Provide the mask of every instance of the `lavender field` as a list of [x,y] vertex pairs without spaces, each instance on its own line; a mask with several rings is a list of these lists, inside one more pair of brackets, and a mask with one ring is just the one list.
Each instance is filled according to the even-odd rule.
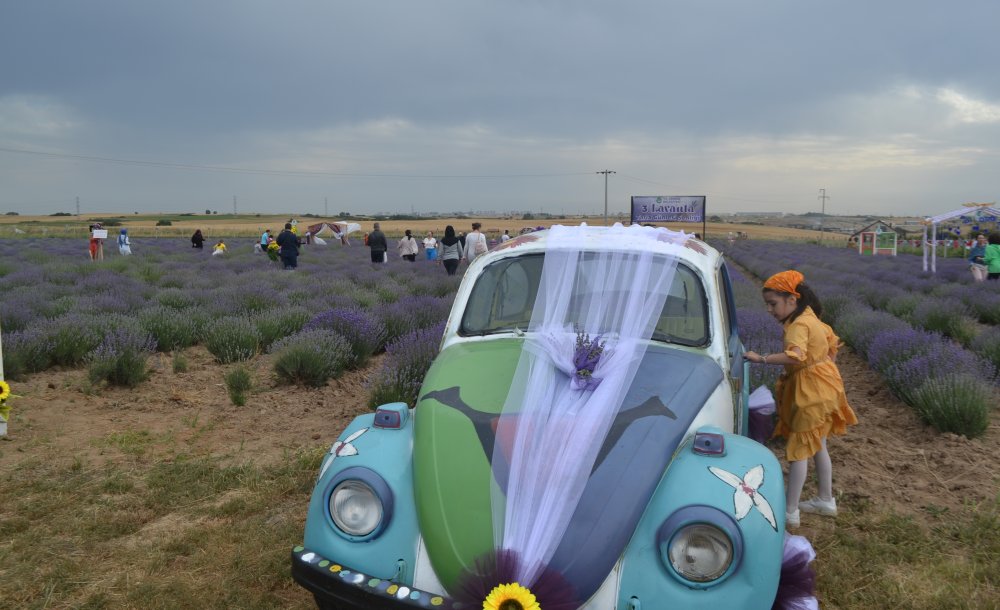
[[[288,573],[287,550],[300,539],[310,492],[322,458],[343,426],[372,406],[396,400],[412,401],[437,345],[459,281],[428,261],[371,266],[366,247],[306,248],[294,273],[253,252],[251,239],[231,243],[224,258],[191,249],[186,239],[134,239],[132,258],[109,251],[104,262],[90,263],[82,240],[50,239],[0,240],[0,310],[5,368],[15,394],[11,433],[0,445],[0,581],[5,582],[0,608],[203,607],[312,608],[312,599]],[[846,436],[831,439],[840,517],[803,523],[801,530],[818,550],[818,588],[823,608],[913,607],[918,608],[995,607],[1000,595],[996,472],[1000,472],[994,378],[982,337],[995,330],[990,307],[974,308],[981,294],[995,299],[994,287],[970,286],[959,262],[944,262],[938,278],[885,279],[920,264],[916,258],[859,262],[847,253],[816,247],[742,242],[731,266],[743,341],[752,349],[769,353],[780,349],[780,326],[764,312],[757,277],[786,266],[798,266],[816,287],[840,333],[851,345],[837,361],[861,423]],[[991,397],[992,424],[981,437],[942,433],[926,425],[897,396],[919,400],[940,389],[948,395],[925,404],[959,404],[949,383],[963,383]],[[923,301],[958,301],[960,323],[975,330],[968,336],[925,329],[935,319],[920,308]],[[885,287],[914,307],[904,318],[873,299],[883,293],[866,282]],[[752,384],[773,384],[778,367],[751,366]],[[889,382],[918,376],[916,390],[896,389]]]
[[[937,274],[922,273],[920,257],[906,255],[895,257],[862,257],[850,249],[824,248],[813,245],[758,241],[741,243],[727,251],[727,256],[761,280],[783,269],[798,269],[821,298],[824,308],[823,318],[834,327],[838,334],[879,373],[890,390],[935,428],[972,437],[984,434],[989,424],[991,412],[997,408],[998,369],[1000,361],[1000,282],[974,283],[964,259],[939,260]],[[769,353],[780,349],[780,328],[763,310],[758,287],[734,270],[734,290],[738,298],[741,335],[748,348]],[[761,365],[754,365],[755,383],[773,384],[772,372],[760,372]]]
[[28,375],[53,368],[86,367],[93,385],[137,386],[148,376],[147,359],[156,351],[171,353],[183,360],[183,349],[202,344],[222,364],[246,362],[266,353],[274,354],[274,371],[282,382],[321,386],[344,371],[364,367],[372,355],[385,351],[389,354],[370,387],[373,404],[400,399],[412,402],[421,378],[436,350],[460,278],[447,276],[441,266],[427,261],[408,262],[394,257],[387,265],[372,266],[366,247],[304,246],[297,270],[287,271],[264,255],[255,253],[252,240],[232,242],[224,257],[191,248],[186,240],[133,239],[133,256],[121,256],[109,247],[104,262],[90,262],[84,241],[59,239],[23,239],[0,242],[0,325],[6,378],[19,381]]

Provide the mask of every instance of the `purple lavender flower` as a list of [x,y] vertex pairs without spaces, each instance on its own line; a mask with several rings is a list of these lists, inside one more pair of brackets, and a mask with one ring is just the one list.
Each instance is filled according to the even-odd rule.
[[405,402],[411,405],[415,405],[424,376],[438,353],[445,323],[442,322],[434,326],[414,331],[389,344],[386,348],[386,358],[381,368],[373,377],[369,385],[369,407],[374,408],[380,405],[392,402]]
[[337,308],[318,315],[308,322],[303,328],[304,330],[323,329],[333,330],[341,334],[351,343],[355,358],[352,368],[361,367],[366,363],[369,357],[384,347],[385,338],[387,334],[385,326],[381,321],[359,308]]
[[588,333],[578,330],[573,357],[575,373],[571,381],[573,389],[589,391],[595,389],[599,384],[601,380],[593,375],[604,352],[606,342],[601,341],[602,334],[591,339]]

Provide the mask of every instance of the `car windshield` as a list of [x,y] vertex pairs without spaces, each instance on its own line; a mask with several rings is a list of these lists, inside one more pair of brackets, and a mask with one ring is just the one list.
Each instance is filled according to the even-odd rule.
[[[528,329],[541,277],[544,255],[539,253],[502,259],[489,265],[478,277],[466,306],[459,332],[462,336],[471,336],[523,331]],[[682,263],[677,266],[667,299],[653,333],[654,340],[701,347],[708,342],[708,318],[704,288],[698,276],[688,267]],[[580,264],[574,284],[574,296],[581,296],[603,289],[599,278],[590,273],[586,257]],[[660,257],[660,264],[666,264],[666,258]]]

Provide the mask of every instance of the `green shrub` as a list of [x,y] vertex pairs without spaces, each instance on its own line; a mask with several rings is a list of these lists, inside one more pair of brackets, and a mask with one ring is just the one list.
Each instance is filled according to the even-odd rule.
[[129,387],[134,387],[149,377],[149,370],[147,366],[147,358],[156,348],[155,341],[150,334],[142,330],[136,322],[119,325],[103,337],[101,343],[91,355],[88,377],[91,383],[97,384],[101,382]]
[[299,332],[312,316],[306,309],[299,307],[292,308],[266,311],[253,316],[252,320],[260,336],[261,350],[267,350],[274,342]]
[[918,304],[913,311],[912,318],[915,324],[929,331],[942,333],[966,345],[971,342],[975,334],[975,326],[973,322],[968,316],[965,308],[953,302],[925,299]]
[[204,332],[204,344],[208,351],[214,355],[219,362],[225,364],[252,358],[258,353],[260,342],[260,335],[255,326],[245,317],[230,316],[221,318],[209,324]]
[[988,427],[992,407],[992,389],[987,383],[966,375],[948,375],[925,382],[912,393],[912,404],[921,417],[939,431],[956,433],[971,438],[982,435]]
[[21,380],[28,374],[45,370],[50,365],[51,343],[47,333],[39,327],[35,327],[13,332],[4,332],[2,341],[4,373],[7,378],[13,380]]
[[432,327],[417,330],[403,336],[386,347],[387,356],[380,369],[373,377],[369,385],[369,407],[373,409],[380,405],[395,402],[403,402],[413,406],[417,401],[422,382],[439,350],[440,339],[443,332],[445,322]]
[[179,351],[175,351],[172,360],[172,369],[175,374],[187,372],[188,368],[188,361],[185,355]]
[[226,388],[231,401],[234,405],[241,406],[246,405],[246,395],[252,388],[252,379],[251,372],[244,365],[240,364],[229,371],[224,375],[224,379]]
[[282,382],[319,387],[325,385],[328,379],[338,377],[354,358],[350,342],[336,332],[323,329],[302,332],[278,341],[272,347],[271,351],[275,354],[274,371]]
[[83,363],[91,352],[101,344],[103,332],[103,325],[98,319],[87,316],[72,315],[54,320],[48,330],[48,335],[51,343],[49,357],[52,364],[63,366],[75,366]]
[[196,304],[196,299],[188,293],[178,288],[166,288],[158,293],[155,298],[162,305],[176,309],[183,309],[191,307]]
[[991,362],[998,369],[1000,369],[1000,328],[990,328],[977,335],[970,345],[971,350]]
[[159,351],[167,352],[193,345],[197,342],[199,327],[196,319],[182,311],[164,306],[157,306],[140,312],[138,318],[140,325],[156,339]]
[[172,226],[172,221],[163,219],[161,219],[157,221],[155,226]]

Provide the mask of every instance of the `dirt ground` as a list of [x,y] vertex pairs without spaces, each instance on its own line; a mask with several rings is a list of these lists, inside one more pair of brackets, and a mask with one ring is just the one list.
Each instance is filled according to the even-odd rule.
[[[173,373],[169,356],[156,355],[152,378],[135,389],[106,389],[88,394],[84,370],[45,372],[13,385],[17,398],[8,437],[0,440],[7,469],[27,460],[58,456],[96,465],[123,457],[120,448],[131,440],[141,448],[143,438],[157,441],[144,444],[170,458],[170,454],[213,455],[235,463],[251,460],[258,464],[274,463],[303,448],[327,447],[354,416],[367,411],[365,382],[380,364],[377,359],[366,369],[349,373],[318,390],[275,385],[268,356],[253,363],[257,388],[245,407],[231,405],[223,385],[224,368],[201,346],[186,350],[189,372]],[[835,492],[844,499],[859,501],[878,511],[893,511],[919,519],[931,514],[995,498],[1000,487],[1000,413],[995,412],[988,433],[976,440],[937,431],[919,421],[913,410],[890,395],[875,373],[856,355],[845,348],[838,360],[851,404],[861,422],[844,436],[831,438],[829,444],[834,466]],[[823,526],[806,514],[801,532],[808,536],[810,525]]]

